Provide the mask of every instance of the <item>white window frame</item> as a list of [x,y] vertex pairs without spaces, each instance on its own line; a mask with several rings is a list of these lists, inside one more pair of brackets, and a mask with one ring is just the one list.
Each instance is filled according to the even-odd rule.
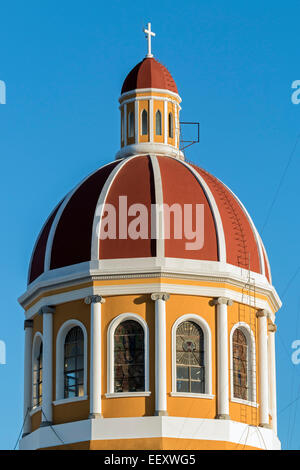
[[[40,332],[36,332],[32,343],[32,361],[31,382],[32,386],[31,401],[31,410],[30,414],[33,414],[41,409],[41,405],[38,406],[33,404],[34,394],[34,372],[36,364],[37,359],[37,355],[40,351],[41,344],[43,344],[43,336]],[[44,364],[42,362],[42,368],[44,368]],[[43,389],[43,383],[42,385],[42,391]],[[43,396],[43,391],[42,394]]]
[[[162,113],[160,109],[157,109],[155,115],[155,135],[158,136],[162,136],[163,132],[162,127]],[[157,133],[157,116],[160,116],[160,134]]]
[[[230,390],[231,388],[230,396],[230,400],[233,402],[247,405],[257,407],[258,405],[256,402],[256,351],[255,338],[253,332],[248,324],[244,322],[237,322],[232,328],[230,334]],[[240,398],[234,397],[234,392],[233,381],[234,377],[233,370],[233,335],[236,329],[240,329],[246,337],[247,345],[247,373],[248,395],[249,399],[245,400]]]
[[[148,325],[142,317],[133,313],[122,313],[112,320],[108,328],[107,337],[107,392],[105,396],[108,398],[141,396],[150,396],[151,392],[149,390],[149,332]],[[138,322],[142,326],[144,333],[144,351],[145,391],[141,392],[114,392],[114,334],[117,327],[123,322],[128,320],[133,320]]]
[[[211,399],[215,396],[212,394],[212,345],[211,332],[210,328],[208,324],[200,315],[194,314],[185,314],[177,319],[173,325],[172,330],[172,389],[171,396],[190,397]],[[179,325],[186,321],[191,321],[197,324],[202,329],[204,337],[204,355],[205,377],[205,393],[199,393],[177,392],[176,383],[176,332]]]
[[[75,319],[70,319],[65,322],[60,328],[57,334],[56,343],[56,400],[53,404],[68,403],[74,401],[79,401],[87,399],[87,357],[88,337],[86,329],[84,325],[79,321]],[[82,396],[67,398],[64,397],[64,346],[66,337],[69,332],[72,328],[77,326],[80,327],[83,333],[84,343],[84,395]]]
[[128,138],[134,138],[135,136],[135,120],[134,111],[130,111],[128,114]]
[[[149,114],[146,108],[143,108],[141,111],[140,116],[141,130],[141,134],[139,135],[144,136],[150,135],[149,134]],[[147,132],[145,135],[143,132],[143,113],[145,110],[147,117]]]

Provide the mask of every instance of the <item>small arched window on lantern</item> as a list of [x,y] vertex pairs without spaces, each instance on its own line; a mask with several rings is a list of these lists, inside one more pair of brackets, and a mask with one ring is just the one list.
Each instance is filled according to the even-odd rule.
[[142,120],[142,135],[147,135],[148,133],[148,114],[146,110],[144,109],[142,112],[141,118]]
[[169,138],[173,138],[173,114],[170,112],[168,115],[168,130],[169,132],[168,131]]
[[128,137],[130,138],[134,137],[134,113],[131,111],[128,116]]
[[184,321],[177,327],[176,334],[176,392],[183,393],[205,393],[205,383],[204,342],[204,336],[202,328],[199,325],[192,321]]
[[64,345],[64,398],[78,397],[84,395],[84,339],[82,330],[79,326],[75,326],[67,333]]
[[41,406],[42,402],[42,388],[43,366],[43,345],[42,340],[40,335],[35,337],[33,351],[33,381],[32,400],[32,404],[33,408]]
[[157,110],[156,113],[156,117],[155,121],[156,125],[156,135],[162,135],[162,115],[160,110]]

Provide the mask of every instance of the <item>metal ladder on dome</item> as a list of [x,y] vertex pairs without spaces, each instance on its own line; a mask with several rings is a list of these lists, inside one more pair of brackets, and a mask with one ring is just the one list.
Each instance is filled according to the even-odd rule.
[[[255,278],[251,277],[250,262],[250,252],[248,255],[248,269],[247,278],[242,288],[242,296],[241,303],[239,303],[239,313],[238,311],[239,322],[243,322],[249,325],[250,328],[255,340],[254,344],[257,345],[257,330],[256,323],[257,325],[256,312],[256,289]],[[252,396],[248,396],[248,400],[252,402],[256,402],[256,351],[255,351],[251,358],[247,357],[248,371],[248,380],[251,382],[247,384],[248,394],[250,390]],[[247,424],[247,409],[250,409],[250,423],[252,426],[256,426],[258,421],[257,411],[258,411],[257,407],[249,406],[245,404],[240,404],[240,421]],[[249,365],[249,360],[251,361],[250,366]]]

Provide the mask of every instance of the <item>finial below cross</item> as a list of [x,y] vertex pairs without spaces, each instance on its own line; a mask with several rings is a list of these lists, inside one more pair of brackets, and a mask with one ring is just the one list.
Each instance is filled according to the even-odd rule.
[[154,56],[153,55],[151,52],[151,39],[152,35],[154,38],[155,34],[155,33],[151,31],[151,23],[148,23],[148,24],[147,28],[149,29],[144,28],[143,31],[146,35],[146,37],[148,41],[148,52],[146,56],[150,58]]

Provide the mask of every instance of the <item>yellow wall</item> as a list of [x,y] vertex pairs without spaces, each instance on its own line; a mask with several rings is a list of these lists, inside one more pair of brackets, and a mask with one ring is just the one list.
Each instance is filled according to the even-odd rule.
[[[102,306],[102,329],[103,333],[102,350],[102,406],[103,416],[108,418],[119,417],[153,416],[155,409],[155,317],[154,303],[151,299],[149,293],[144,295],[127,295],[105,296],[106,301]],[[214,419],[217,413],[216,397],[217,393],[216,359],[217,355],[216,346],[216,307],[209,304],[212,298],[187,295],[176,295],[172,294],[166,304],[166,322],[167,336],[166,341],[167,363],[167,409],[170,416],[192,417]],[[107,332],[111,321],[119,315],[126,312],[138,314],[145,320],[149,329],[149,341],[150,375],[149,380],[151,395],[148,397],[106,398],[105,395],[108,391],[107,376]],[[172,328],[175,321],[181,316],[189,313],[200,315],[208,324],[211,330],[212,344],[212,394],[216,396],[212,399],[176,397],[171,396],[172,388]],[[90,321],[90,306],[85,304],[83,299],[58,305],[53,316],[53,397],[55,401],[56,385],[56,356],[55,347],[57,334],[62,324],[69,319],[77,319],[85,325],[89,337]],[[232,306],[228,306],[228,360],[230,365],[230,333],[233,326],[238,322],[243,321],[251,325],[255,337],[256,347],[256,362],[258,358],[257,343],[257,327],[256,310],[235,302]],[[55,424],[78,420],[87,419],[89,415],[89,400],[53,406],[53,420]],[[243,404],[230,402],[230,419],[254,425],[259,425],[259,409]],[[33,337],[37,330],[42,332],[42,316],[34,316]],[[32,416],[32,429],[39,427],[41,417],[39,411]],[[87,394],[89,395],[89,372],[90,354],[88,337],[88,372]],[[259,401],[259,386],[258,374],[256,378],[257,390],[257,401]],[[99,285],[99,280],[94,282]]]

